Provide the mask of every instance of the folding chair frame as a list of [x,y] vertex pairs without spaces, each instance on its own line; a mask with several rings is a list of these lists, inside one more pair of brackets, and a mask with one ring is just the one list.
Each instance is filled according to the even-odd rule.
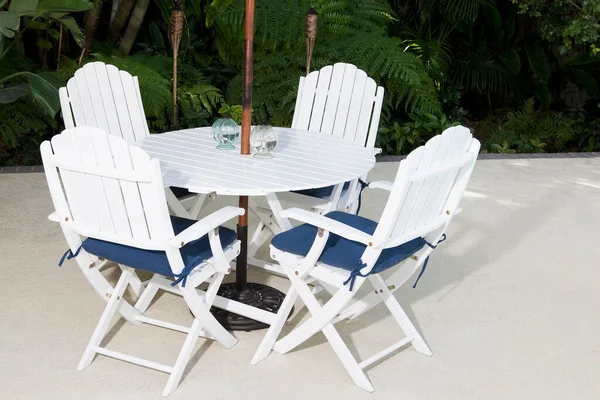
[[[309,252],[303,257],[280,250],[271,245],[271,257],[279,262],[292,285],[277,315],[277,320],[271,326],[252,359],[252,364],[257,364],[269,355],[271,350],[284,354],[295,348],[321,330],[357,386],[369,392],[375,390],[363,370],[375,362],[409,344],[419,353],[429,356],[433,353],[392,293],[401,286],[421,267],[433,250],[433,246],[424,246],[411,257],[385,281],[378,273],[370,274],[383,250],[403,244],[416,237],[424,237],[428,243],[438,243],[452,219],[460,210],[458,206],[471,175],[480,145],[465,128],[451,128],[408,156],[406,164],[400,166],[395,183],[377,182],[371,187],[390,190],[390,199],[375,233],[370,235],[334,220],[299,209],[290,209],[282,212],[281,217],[292,218],[317,227],[317,234]],[[383,303],[405,334],[404,338],[360,362],[355,359],[334,327],[338,321],[355,319],[380,303]],[[366,245],[361,260],[363,266],[350,287],[343,285],[349,271],[318,263],[330,233]],[[287,317],[299,295],[311,314],[310,318],[284,337],[278,339]],[[339,288],[332,296],[322,307],[307,284],[315,281]],[[347,305],[367,279],[375,289],[351,305]],[[414,206],[420,201],[427,203],[419,209]],[[418,219],[410,219],[416,212]]]

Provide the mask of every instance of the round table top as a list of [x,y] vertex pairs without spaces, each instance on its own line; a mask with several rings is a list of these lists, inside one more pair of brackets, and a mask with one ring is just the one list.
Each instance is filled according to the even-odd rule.
[[374,167],[375,161],[373,150],[341,138],[302,130],[274,127],[278,135],[278,142],[271,159],[261,159],[248,155],[241,155],[238,144],[234,150],[217,150],[210,126],[151,135],[138,143],[152,157],[161,160],[164,185],[185,188],[194,193],[214,193],[226,195],[242,195],[252,196],[330,186],[355,179],[365,174]]

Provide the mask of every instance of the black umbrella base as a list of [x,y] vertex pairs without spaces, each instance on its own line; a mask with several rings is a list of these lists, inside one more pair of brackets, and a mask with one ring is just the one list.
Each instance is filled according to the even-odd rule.
[[[236,291],[236,283],[227,283],[220,286],[217,295],[248,305],[274,313],[277,313],[285,297],[285,294],[267,285],[256,283],[247,283],[245,289],[240,292]],[[226,329],[231,330],[250,331],[255,330],[266,329],[270,325],[230,312],[212,306],[211,311],[215,317]],[[289,314],[293,314],[293,307]]]

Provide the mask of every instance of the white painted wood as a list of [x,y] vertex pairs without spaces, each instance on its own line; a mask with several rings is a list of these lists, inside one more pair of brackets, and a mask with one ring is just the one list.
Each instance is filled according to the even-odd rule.
[[66,87],[59,88],[59,98],[61,106],[61,112],[62,116],[65,126],[65,128],[69,129],[75,126],[71,109],[69,102],[70,102]]
[[105,348],[99,347],[95,347],[94,349],[96,353],[101,354],[106,356],[142,366],[148,368],[154,369],[162,372],[169,373],[173,372],[173,367],[143,359],[141,358],[118,352]]
[[[79,100],[81,107],[83,111],[83,120],[85,121],[85,125],[92,126],[98,126],[95,114],[93,101],[92,97],[92,93],[90,89],[85,71],[84,72],[83,68],[75,72],[75,75],[73,79],[75,79],[77,86],[79,90]],[[77,123],[78,127],[81,124]]]
[[294,114],[291,127],[296,129],[297,120],[299,115],[300,103],[301,105],[302,91],[303,87],[305,78],[301,76],[299,79],[298,91],[296,101]]
[[[92,206],[92,195],[85,174],[73,171],[64,171],[61,177],[64,186],[65,194],[73,214],[73,221],[79,225],[92,230],[98,230],[98,222],[97,217]],[[65,163],[77,163],[81,164],[81,157],[78,149],[76,140],[73,135],[57,135],[52,138],[52,146],[57,157],[62,157]]]
[[[373,113],[375,94],[377,86],[374,80],[367,77],[361,101],[360,109],[357,115],[357,121],[356,123],[348,121],[348,129],[351,129],[353,125],[356,125],[356,131],[354,137],[354,141],[370,148],[374,148],[374,141],[371,145],[367,141],[369,134],[369,127],[372,120],[378,123],[379,119],[379,115],[375,120]],[[359,98],[356,95],[353,100]],[[374,134],[376,137],[376,130]]]
[[[333,66],[327,66],[318,71],[314,71],[305,78],[300,80],[297,100],[292,127],[300,129],[306,129],[326,135],[333,135],[372,149],[374,148],[381,112],[384,91],[382,87],[378,87],[373,79],[367,77],[366,73],[350,64],[338,63]],[[320,213],[325,213],[330,210],[356,210],[360,189],[357,182],[352,182],[352,187],[343,192],[331,194],[328,198],[320,199],[294,193],[289,200],[297,204],[310,203],[309,207]],[[361,179],[367,180],[366,173]]]
[[[147,317],[142,315],[137,318],[138,321],[152,325],[162,327],[167,329],[184,333],[189,333],[192,328],[181,325],[175,324],[169,322]],[[207,339],[215,339],[207,333],[202,330],[198,335]]]
[[345,137],[346,122],[347,123],[350,105],[355,84],[355,79],[358,71],[357,67],[351,64],[346,64],[344,71],[339,99],[335,116],[335,120],[332,135],[340,137]]
[[[385,281],[379,274],[367,275],[372,269],[384,249],[397,246],[417,237],[423,237],[430,243],[438,243],[455,214],[474,167],[480,145],[465,128],[450,129],[428,141],[426,145],[417,149],[401,162],[394,183],[384,182],[375,183],[374,187],[390,191],[389,198],[375,232],[371,235],[323,216],[298,209],[283,210],[282,216],[318,227],[319,231],[310,250],[305,257],[290,254],[271,246],[271,257],[280,263],[292,285],[284,302],[287,307],[299,294],[313,316],[281,339],[277,340],[287,316],[286,312],[279,313],[251,362],[255,364],[267,357],[271,349],[283,354],[292,350],[320,331],[324,334],[357,386],[367,391],[373,391],[373,387],[364,373],[363,369],[410,343],[420,353],[431,357],[431,351],[418,331],[393,295],[423,264],[434,248],[425,246],[405,262],[405,267],[398,269]],[[406,336],[393,344],[360,362],[355,359],[335,329],[334,324],[345,319],[353,319],[382,302],[384,303]],[[352,289],[344,284],[349,275],[348,271],[318,262],[330,232],[350,240],[367,245],[360,260],[364,265],[355,278]],[[309,278],[323,283],[334,296],[322,307],[308,286]],[[375,290],[351,305],[346,306],[368,279]]]
[[[118,236],[132,238],[132,233],[127,216],[127,211],[121,190],[121,187],[118,180],[110,177],[102,177],[103,190],[107,193],[106,199],[109,205],[111,219],[114,225],[115,232]],[[96,152],[97,165],[105,171],[114,169],[115,165],[109,143],[108,136],[102,135],[91,135],[91,139]]]
[[[349,108],[344,129],[343,136],[349,140],[358,141],[364,146],[365,138],[357,138],[356,133],[358,123],[363,102],[372,102],[373,97],[365,98],[365,93],[368,76],[363,70],[357,70],[354,78],[353,89],[351,94]],[[369,120],[370,118],[370,112],[369,114]]]
[[138,141],[148,136],[147,128],[145,120],[145,116],[138,92],[137,83],[129,73],[125,71],[120,71],[121,82],[124,90],[126,100],[129,110],[133,131],[135,141]]
[[337,112],[345,69],[347,64],[343,63],[336,63],[333,67],[329,90],[327,97],[326,106],[320,132],[322,133],[331,135],[333,132],[335,120],[335,116]]
[[[236,241],[223,250],[217,232],[220,224],[243,213],[242,209],[231,207],[218,211],[180,234],[188,241],[196,240],[208,232],[211,249],[214,256],[198,265],[190,274],[186,288],[181,281],[176,287],[196,317],[190,328],[142,316],[159,289],[164,289],[163,282],[153,277],[142,294],[143,286],[132,268],[124,265],[118,265],[123,271],[115,287],[110,286],[97,266],[101,264],[98,258],[81,249],[82,237],[94,238],[146,249],[165,251],[173,274],[178,275],[184,267],[179,247],[169,244],[175,237],[168,212],[159,161],[151,158],[141,148],[129,146],[126,141],[99,128],[83,126],[67,130],[42,144],[41,151],[50,191],[56,210],[50,217],[59,222],[72,252],[78,254],[74,258],[94,288],[108,303],[78,365],[79,371],[90,365],[97,353],[169,373],[169,379],[163,393],[167,395],[173,392],[178,386],[198,336],[214,339],[230,349],[238,340],[224,329],[209,311],[212,303],[223,302],[216,294],[225,274],[230,271],[229,263],[239,254],[240,242]],[[116,313],[137,325],[145,323],[187,333],[187,337],[173,367],[168,366],[104,348],[100,346]],[[135,309],[123,299],[123,294],[128,285],[132,286],[140,296]],[[206,281],[210,281],[207,292],[198,291],[195,287]]]
[[364,360],[359,363],[359,368],[364,369],[383,358],[411,342],[411,338],[406,337],[383,350],[368,358]]
[[144,112],[137,78],[124,71],[119,71],[116,67],[99,62],[93,62],[85,65],[75,72],[75,76],[68,81],[66,88],[60,88],[61,107],[66,127],[70,128],[84,125],[100,127],[111,134],[122,138],[131,143],[149,136],[149,132]]
[[304,80],[304,84],[302,90],[302,95],[300,100],[299,116],[293,128],[307,130],[309,126],[318,82],[319,77],[319,73],[316,71],[307,75]]
[[118,117],[120,130],[116,132],[109,132],[112,134],[121,137],[129,143],[133,143],[136,139],[132,122],[126,98],[123,84],[121,81],[121,75],[119,70],[114,66],[110,65],[106,65],[106,70],[110,84],[116,110]]
[[[115,229],[107,200],[108,196],[103,195],[105,191],[102,177],[91,174],[85,174],[85,180],[87,181],[88,189],[92,202],[91,207],[96,216],[98,223],[98,227],[100,231],[109,234],[115,234]],[[98,163],[95,149],[93,144],[91,134],[85,135],[74,135],[78,151],[80,155],[79,165],[94,167],[98,167]]]
[[373,113],[371,119],[369,128],[369,132],[366,147],[373,148],[379,153],[381,152],[381,149],[374,148],[376,140],[379,124],[383,102],[384,95],[385,91],[383,87],[379,86],[376,91],[375,100],[373,108]]
[[323,120],[331,76],[333,68],[332,66],[327,66],[316,72],[318,75],[318,82],[315,94],[315,99],[312,108],[308,130],[320,133]]
[[[124,137],[122,132],[127,130],[121,128],[117,106],[116,99],[120,97],[118,94],[112,94],[117,92],[118,86],[115,84],[111,85],[111,81],[108,74],[109,67],[102,63],[91,63],[86,65],[90,65],[94,68],[100,89],[100,96],[102,107],[108,123],[108,128],[105,128],[108,132],[119,137]],[[115,90],[113,91],[113,86],[115,86]],[[96,100],[97,103],[100,100]]]
[[[374,166],[375,158],[370,150],[360,145],[332,136],[286,128],[275,128],[279,136],[273,159],[263,160],[241,155],[236,151],[219,151],[215,149],[215,144],[209,127],[170,132],[158,135],[153,135],[135,144],[143,149],[152,157],[161,160],[164,185],[186,188],[195,193],[209,193],[214,192],[218,195],[242,195],[255,196],[334,185],[355,179],[366,173]],[[307,173],[306,165],[311,165],[310,173]]]
[[110,323],[116,312],[120,303],[124,302],[123,294],[133,273],[134,273],[132,269],[126,269],[121,276],[114,289],[106,307],[91,338],[79,363],[77,369],[81,371],[90,365],[102,340],[106,334],[110,325]]

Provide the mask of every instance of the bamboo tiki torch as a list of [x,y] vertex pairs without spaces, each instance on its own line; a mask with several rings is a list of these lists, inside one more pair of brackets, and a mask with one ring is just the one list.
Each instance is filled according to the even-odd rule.
[[178,127],[177,108],[177,65],[178,53],[183,31],[184,15],[181,6],[181,0],[174,0],[173,5],[171,19],[171,34],[173,54],[173,125]]
[[316,39],[317,33],[318,18],[318,14],[312,6],[306,14],[306,24],[305,28],[306,44],[306,75],[308,75],[310,71],[310,65]]

